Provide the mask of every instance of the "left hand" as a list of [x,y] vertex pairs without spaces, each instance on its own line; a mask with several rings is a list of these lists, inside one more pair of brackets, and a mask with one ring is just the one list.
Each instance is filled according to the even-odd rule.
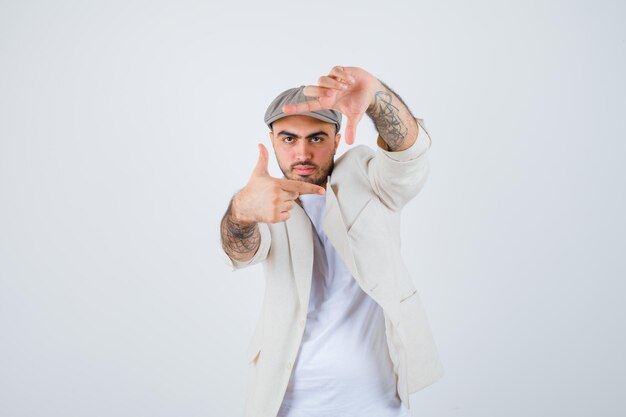
[[382,90],[382,85],[378,79],[363,69],[356,67],[350,67],[334,66],[328,75],[319,77],[318,86],[306,86],[303,91],[306,96],[319,98],[298,104],[290,104],[283,106],[282,111],[288,114],[328,109],[332,109],[341,112],[347,118],[345,134],[346,143],[350,145],[354,143],[356,132],[356,127],[363,115],[373,102],[376,91]]

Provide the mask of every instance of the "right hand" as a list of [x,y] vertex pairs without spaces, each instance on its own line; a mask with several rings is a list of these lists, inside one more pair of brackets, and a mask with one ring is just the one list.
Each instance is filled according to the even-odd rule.
[[301,194],[325,194],[325,188],[314,184],[294,180],[274,178],[269,175],[268,168],[268,152],[264,145],[259,144],[259,159],[248,183],[241,191],[236,194],[233,200],[233,217],[239,223],[275,223],[286,221],[290,216],[290,210],[297,204],[295,200]]

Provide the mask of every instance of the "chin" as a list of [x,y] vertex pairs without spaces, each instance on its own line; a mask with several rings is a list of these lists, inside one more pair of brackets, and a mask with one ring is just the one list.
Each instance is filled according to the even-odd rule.
[[324,178],[305,178],[304,181],[320,186],[326,181],[326,177],[322,177]]
[[318,177],[311,175],[302,176],[298,174],[291,174],[290,179],[319,185],[323,184],[326,179],[325,177]]

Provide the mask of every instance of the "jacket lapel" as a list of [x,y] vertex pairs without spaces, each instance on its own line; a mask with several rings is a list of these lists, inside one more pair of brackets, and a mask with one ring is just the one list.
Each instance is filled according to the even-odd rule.
[[285,223],[287,230],[290,251],[295,280],[296,287],[301,305],[306,309],[308,305],[308,301],[311,285],[313,261],[314,254],[312,228],[313,226],[305,211],[300,205],[296,204],[291,211],[291,215]]
[[326,213],[322,225],[324,232],[330,241],[343,262],[358,282],[360,279],[352,251],[347,233],[347,229],[342,216],[336,194],[336,184],[331,184],[331,178],[329,175],[326,190]]
[[[339,256],[361,288],[371,296],[377,302],[382,306],[382,302],[381,298],[372,292],[378,286],[378,282],[373,280],[367,281],[359,272],[354,258],[353,249],[341,211],[337,197],[337,184],[332,184],[329,175],[326,193],[326,215],[323,221],[323,229],[326,235],[334,247]],[[391,303],[389,307],[395,310],[390,313],[395,313],[396,305]],[[374,256],[374,254],[369,254],[369,256]]]

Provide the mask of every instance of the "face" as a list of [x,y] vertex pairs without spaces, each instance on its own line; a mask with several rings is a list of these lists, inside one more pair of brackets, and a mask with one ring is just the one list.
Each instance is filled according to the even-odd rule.
[[285,177],[292,180],[303,181],[323,186],[334,165],[334,158],[341,135],[335,133],[335,124],[327,123],[309,116],[301,115],[290,115],[273,122],[270,137],[279,166]]

